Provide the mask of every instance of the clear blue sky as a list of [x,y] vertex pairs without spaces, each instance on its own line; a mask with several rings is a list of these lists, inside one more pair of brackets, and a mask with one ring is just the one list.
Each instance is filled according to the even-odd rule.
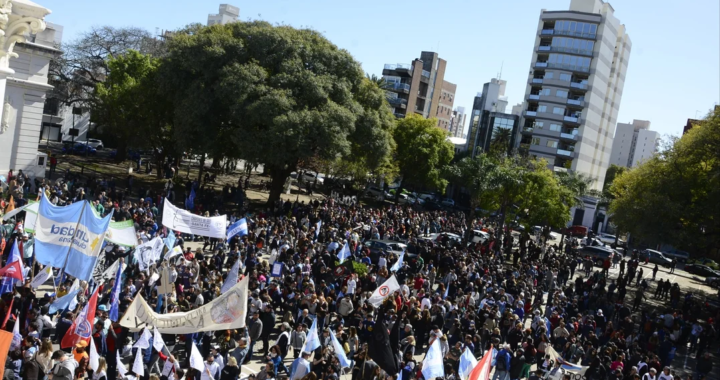
[[[540,9],[560,10],[569,8],[570,0],[523,0],[501,1],[451,0],[442,1],[402,0],[331,1],[327,0],[266,0],[262,1],[226,0],[239,8],[241,20],[256,19],[316,29],[341,48],[345,48],[361,63],[366,72],[380,76],[384,63],[409,63],[424,50],[437,52],[448,61],[446,80],[458,84],[455,106],[464,106],[469,113],[475,94],[482,90],[482,84],[495,77],[503,64],[502,78],[508,81],[506,93],[511,105],[522,102]],[[720,100],[720,8],[717,0],[668,1],[630,0],[611,0],[617,18],[625,24],[633,43],[618,122],[629,122],[633,119],[651,120],[651,129],[665,135],[680,135],[687,119],[703,116]],[[64,41],[72,40],[92,26],[138,26],[150,31],[174,29],[195,22],[205,23],[209,13],[217,13],[220,1],[162,0],[134,0],[112,1],[84,0],[34,0],[54,11],[46,20],[65,26]]]

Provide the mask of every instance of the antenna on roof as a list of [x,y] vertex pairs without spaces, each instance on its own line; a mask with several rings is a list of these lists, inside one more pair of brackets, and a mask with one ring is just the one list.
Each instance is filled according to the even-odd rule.
[[501,78],[503,68],[504,64],[504,61],[502,61],[500,71],[498,74],[497,79],[500,80]]

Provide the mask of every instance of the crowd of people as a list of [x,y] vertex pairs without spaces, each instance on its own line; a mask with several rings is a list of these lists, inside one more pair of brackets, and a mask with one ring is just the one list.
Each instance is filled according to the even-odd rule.
[[[30,275],[1,295],[0,318],[8,332],[19,323],[22,342],[7,355],[6,379],[169,379],[234,380],[247,376],[252,379],[335,380],[344,375],[357,380],[422,379],[422,356],[437,339],[441,346],[446,380],[459,380],[460,357],[467,350],[477,358],[493,353],[493,379],[508,380],[551,378],[569,379],[573,374],[564,364],[577,364],[587,380],[673,380],[682,371],[695,380],[706,379],[713,371],[713,350],[717,345],[720,317],[709,314],[701,300],[661,275],[650,304],[652,280],[634,281],[639,271],[652,269],[632,253],[596,268],[578,253],[577,246],[569,243],[562,248],[545,243],[545,238],[522,233],[519,237],[500,227],[497,220],[467,217],[464,213],[451,211],[424,211],[405,206],[367,207],[356,203],[346,204],[330,199],[309,203],[280,201],[272,208],[251,213],[224,205],[236,198],[235,188],[215,194],[209,189],[198,189],[194,209],[201,214],[227,213],[232,224],[243,214],[248,224],[248,234],[225,241],[177,233],[174,244],[182,247],[183,254],[173,259],[169,274],[175,292],[159,294],[156,265],[142,271],[129,248],[107,244],[103,261],[127,264],[118,301],[121,316],[138,292],[157,313],[191,311],[217,298],[232,266],[239,260],[249,285],[246,328],[179,335],[163,334],[164,348],[143,350],[142,372],[133,365],[139,334],[110,319],[114,273],[77,284],[80,288],[75,305],[55,311],[55,301],[69,293],[76,282],[60,273],[56,289],[33,288]],[[36,186],[56,205],[90,200],[101,216],[113,211],[115,221],[134,220],[139,243],[175,232],[161,226],[162,201],[170,186],[160,193],[142,191],[139,198],[115,189],[113,183],[66,178],[51,183],[39,182]],[[101,286],[92,338],[101,359],[96,371],[89,367],[88,341],[62,348],[62,339],[96,287]],[[32,235],[22,230],[22,213],[3,223],[3,266],[15,241],[25,251],[31,250]],[[368,302],[374,291],[394,275],[401,289],[390,294],[378,308]],[[396,330],[388,343],[393,355],[378,358],[376,334]],[[193,342],[204,359],[204,371],[191,368],[190,359]],[[684,369],[672,361],[677,352],[695,358],[694,368]],[[314,323],[321,345],[311,352],[303,351]],[[342,366],[331,335],[335,336],[352,366]],[[27,273],[39,273],[41,267],[26,255]],[[246,369],[243,364],[253,362],[264,364],[256,374]],[[341,261],[337,255],[347,245],[351,256]],[[489,238],[472,239],[476,230],[488,232]],[[607,270],[611,265],[621,265],[619,277]],[[275,263],[282,263],[281,274],[271,272]],[[205,242],[193,250],[189,243],[200,240]],[[392,267],[403,255],[402,265]]]

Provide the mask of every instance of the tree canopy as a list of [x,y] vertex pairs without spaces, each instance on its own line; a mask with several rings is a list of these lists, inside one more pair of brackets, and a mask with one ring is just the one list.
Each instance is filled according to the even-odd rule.
[[446,132],[436,127],[437,119],[426,119],[416,115],[410,115],[398,120],[393,136],[397,145],[395,157],[402,179],[401,184],[444,190],[448,182],[443,175],[443,170],[452,160],[454,153],[454,145],[447,140]]

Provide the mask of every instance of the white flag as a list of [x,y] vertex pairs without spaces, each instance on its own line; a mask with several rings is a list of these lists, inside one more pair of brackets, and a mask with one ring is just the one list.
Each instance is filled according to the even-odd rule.
[[335,335],[331,329],[330,334],[333,348],[340,364],[342,369],[343,368],[351,367],[351,363],[348,359],[341,344],[337,339]]
[[149,349],[150,345],[150,339],[154,336],[146,326],[144,330],[143,330],[142,334],[138,340],[133,346],[133,348]]
[[31,286],[33,289],[37,289],[38,287],[42,285],[49,279],[53,276],[52,266],[47,266],[41,270],[35,277],[31,282]]
[[307,336],[306,341],[301,351],[302,352],[311,352],[321,346],[319,336],[317,330],[317,319],[314,319],[311,328],[308,332]]
[[226,279],[221,288],[221,294],[223,294],[230,290],[234,286],[238,283],[239,270],[239,266],[242,259],[238,258],[228,273]]
[[94,343],[94,339],[90,339],[89,354],[89,364],[90,368],[94,371],[97,371],[99,366],[99,356]]
[[316,240],[317,239],[322,225],[322,221],[320,220],[319,219],[316,225],[315,236]]
[[470,350],[466,347],[463,353],[460,358],[458,372],[458,376],[459,374],[461,380],[467,380],[470,373],[473,369],[478,363],[473,354]]
[[19,319],[16,319],[13,329],[13,336],[10,347],[11,351],[14,350],[19,349],[21,346],[23,338],[21,334],[20,333],[20,327],[19,329],[20,324]]
[[444,377],[445,374],[444,371],[442,350],[441,348],[440,339],[435,339],[433,343],[428,350],[424,360],[423,359],[422,373],[425,379],[431,380],[437,377]]
[[139,377],[143,377],[144,375],[144,365],[143,361],[142,348],[138,348],[137,350],[135,359],[132,367],[132,371]]
[[405,250],[403,250],[400,255],[397,261],[390,269],[391,272],[395,272],[402,268],[403,262],[404,260]]
[[205,366],[204,361],[201,354],[197,348],[194,342],[193,341],[190,357],[190,367],[202,372],[203,371],[205,370]]
[[351,254],[349,246],[347,242],[346,242],[341,250],[338,254],[337,256],[339,259],[340,263],[341,263],[349,257],[351,256]]
[[391,295],[396,291],[400,289],[400,287],[394,274],[392,276],[373,292],[372,296],[367,300],[372,306],[378,307],[387,297]]
[[116,357],[117,369],[121,376],[124,378],[128,371],[124,365],[121,360],[120,354],[120,350],[116,350]]
[[153,346],[156,351],[161,352],[165,344],[157,327],[155,327],[154,331],[153,342]]
[[172,362],[169,359],[165,361],[161,374],[163,375],[161,376],[169,376],[171,373],[174,367],[174,363]]

